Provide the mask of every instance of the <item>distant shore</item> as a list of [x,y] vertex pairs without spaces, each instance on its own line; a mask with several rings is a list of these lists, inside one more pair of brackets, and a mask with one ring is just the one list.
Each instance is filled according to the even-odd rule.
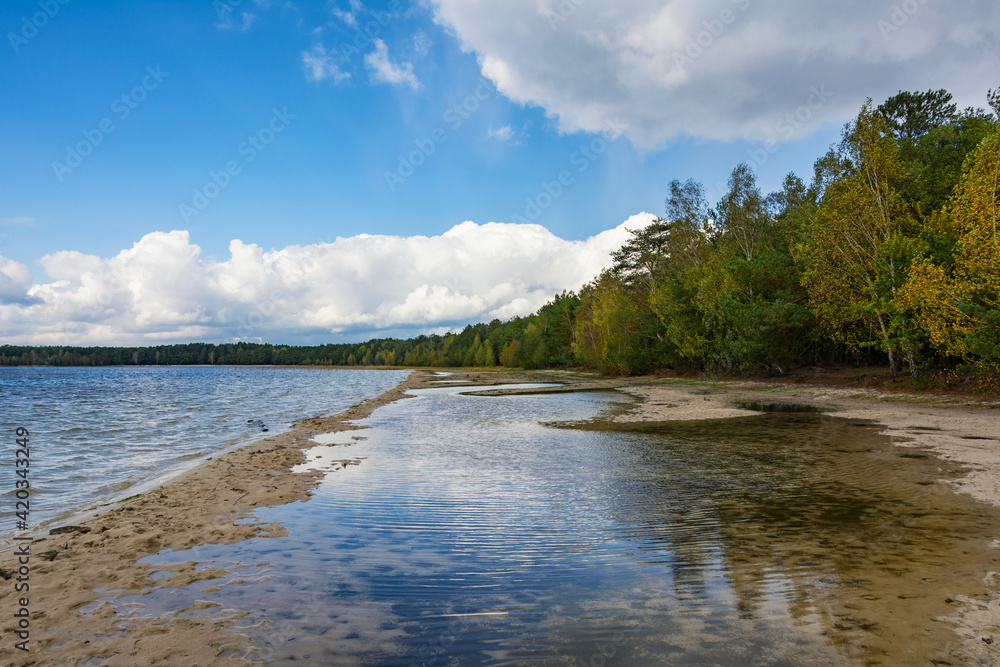
[[[166,617],[133,619],[125,629],[112,627],[119,620],[110,601],[96,604],[97,599],[139,594],[154,587],[177,588],[226,574],[221,568],[198,569],[193,562],[168,567],[140,565],[138,560],[166,549],[182,550],[207,543],[230,544],[253,538],[285,535],[282,525],[235,523],[259,508],[306,500],[324,473],[293,473],[317,434],[362,428],[355,423],[379,407],[406,397],[408,390],[438,386],[471,388],[533,381],[563,385],[547,389],[484,389],[482,393],[502,394],[571,391],[618,391],[625,400],[607,419],[620,422],[656,423],[677,420],[728,418],[757,414],[752,407],[764,404],[801,404],[821,409],[833,415],[875,421],[899,444],[926,448],[968,470],[966,476],[953,484],[955,490],[1000,508],[1000,401],[884,392],[860,389],[745,381],[682,380],[666,378],[607,378],[562,371],[519,371],[478,369],[417,369],[398,387],[332,416],[302,419],[289,431],[222,454],[162,486],[126,500],[55,535],[44,535],[31,544],[31,654],[14,650],[12,639],[17,623],[8,611],[17,608],[12,576],[18,568],[15,546],[0,551],[0,606],[2,610],[0,662],[25,665],[74,664],[97,658],[107,665],[165,664],[246,664],[239,656],[253,660],[254,648],[235,626],[248,613],[220,607],[215,615],[181,616],[182,610]],[[978,639],[984,633],[1000,635],[1000,600],[970,600],[963,619],[953,619],[970,647],[985,657],[995,658],[995,650]],[[150,573],[170,568],[173,577],[153,582]]]

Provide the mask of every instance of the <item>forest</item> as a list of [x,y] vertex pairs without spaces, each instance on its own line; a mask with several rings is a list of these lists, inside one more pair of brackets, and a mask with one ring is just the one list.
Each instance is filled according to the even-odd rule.
[[721,200],[710,204],[701,182],[674,180],[668,186],[663,217],[638,231],[613,256],[613,265],[577,292],[561,293],[531,316],[471,325],[457,333],[315,346],[198,343],[144,347],[0,346],[0,365],[118,365],[233,364],[427,366],[498,366],[528,368],[579,368],[620,375],[662,371],[783,374],[796,367],[841,363],[885,364],[894,376],[914,376],[943,367],[996,376],[1000,368],[1000,236],[997,225],[1000,178],[1000,90],[987,92],[988,109],[958,109],[947,90],[898,93],[878,106],[869,99],[843,130],[841,140],[816,161],[810,182],[789,173],[779,191],[764,195],[749,164],[735,166]]

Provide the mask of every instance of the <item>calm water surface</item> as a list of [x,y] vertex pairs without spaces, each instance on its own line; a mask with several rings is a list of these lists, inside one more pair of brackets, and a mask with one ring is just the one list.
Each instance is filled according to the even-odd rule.
[[[0,433],[8,434],[7,444],[13,445],[14,431],[20,425],[31,431],[31,523],[39,523],[112,497],[129,495],[142,489],[136,485],[180,468],[184,461],[190,461],[260,435],[260,429],[247,424],[247,419],[263,419],[271,434],[287,428],[295,419],[336,413],[363,399],[373,397],[398,384],[407,372],[253,367],[136,367],[54,368],[0,368]],[[4,460],[3,491],[14,490],[12,470]],[[13,523],[0,526],[0,535],[14,529]]]
[[311,465],[329,465],[333,459],[356,458],[361,464],[328,474],[313,499],[257,512],[260,519],[285,524],[290,536],[160,554],[143,561],[159,567],[187,561],[233,568],[229,581],[212,580],[116,601],[122,614],[163,614],[205,600],[252,612],[241,624],[260,650],[256,656],[280,664],[452,665],[730,665],[957,664],[962,650],[942,616],[954,614],[957,595],[982,594],[984,568],[1000,569],[987,545],[999,522],[995,512],[954,493],[939,480],[954,477],[944,462],[895,445],[866,424],[818,414],[785,412],[740,419],[676,423],[640,432],[553,428],[543,422],[592,418],[617,400],[613,394],[475,397],[444,387],[380,409],[364,423],[371,429],[336,436],[337,447],[316,447]]

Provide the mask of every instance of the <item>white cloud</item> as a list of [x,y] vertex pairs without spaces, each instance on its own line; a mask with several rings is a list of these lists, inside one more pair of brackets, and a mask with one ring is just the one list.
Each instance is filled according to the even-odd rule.
[[530,314],[563,289],[577,289],[610,264],[610,254],[627,239],[628,230],[647,224],[654,216],[640,213],[619,226],[582,241],[564,241],[539,225],[465,222],[436,237],[363,235],[321,243],[265,251],[255,244],[232,240],[226,261],[205,258],[186,231],[152,232],[110,259],[68,250],[43,256],[38,262],[51,280],[35,283],[26,265],[0,256],[0,337],[9,344],[134,344],[200,340],[215,342],[242,339],[329,341],[336,333],[341,340],[356,340],[387,331],[417,334],[472,322]]
[[30,305],[35,301],[28,293],[33,281],[31,273],[26,265],[0,256],[0,309],[9,304],[15,307]]
[[[558,0],[507,0],[501,4],[469,0],[432,0],[437,21],[456,33],[464,50],[476,53],[482,70],[511,100],[540,106],[557,119],[562,132],[601,131],[609,121],[620,118],[632,143],[650,149],[684,134],[724,141],[736,137],[783,140],[799,137],[826,121],[841,122],[854,113],[868,95],[881,100],[900,90],[950,89],[961,104],[981,105],[1000,65],[1000,2],[931,3],[920,0],[894,3],[791,3],[784,0],[616,0],[612,2],[562,2]],[[825,89],[827,99],[819,104],[812,89]],[[779,126],[789,113],[794,121]]]
[[353,13],[341,10],[338,8],[333,8],[332,11],[335,17],[339,19],[349,26],[353,27],[357,24],[355,15]]
[[489,129],[488,133],[491,138],[494,138],[505,142],[511,140],[514,136],[514,131],[509,124],[496,129]]
[[327,78],[333,78],[335,83],[351,78],[349,73],[341,71],[331,55],[326,50],[322,44],[315,44],[310,51],[304,51],[301,55],[302,61],[307,70],[307,76],[312,80],[317,82]]
[[27,216],[20,216],[16,217],[0,218],[0,224],[9,225],[18,225],[29,226],[33,225],[36,220],[35,218]]
[[420,89],[420,84],[413,72],[413,65],[409,62],[398,65],[393,62],[388,52],[388,48],[383,40],[376,38],[373,42],[376,50],[365,55],[364,61],[372,72],[372,79],[377,82],[387,83],[393,85],[406,85],[415,91]]
[[331,8],[332,14],[347,25],[353,27],[357,27],[357,15],[363,8],[363,4],[358,0],[349,0],[350,10],[343,10],[335,6]]

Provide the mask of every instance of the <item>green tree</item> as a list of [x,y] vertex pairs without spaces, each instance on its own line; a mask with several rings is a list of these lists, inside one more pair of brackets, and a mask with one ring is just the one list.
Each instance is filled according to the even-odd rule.
[[836,162],[841,168],[824,188],[824,195],[804,250],[807,256],[804,278],[814,308],[832,336],[855,348],[876,347],[888,356],[892,374],[897,375],[903,355],[909,360],[911,373],[916,373],[914,333],[898,298],[911,261],[919,248],[913,237],[913,223],[906,205],[895,186],[904,176],[903,164],[889,124],[884,115],[874,112],[869,99],[854,121],[847,126],[836,154]]
[[791,247],[797,229],[790,222],[786,228],[781,224],[805,198],[801,180],[786,178],[786,189],[775,197],[764,198],[756,184],[756,176],[747,164],[735,167],[729,182],[729,188],[717,207],[717,230],[708,261],[704,263],[693,299],[699,312],[703,331],[703,361],[729,370],[771,368],[781,373],[802,356],[804,347],[809,344],[808,330],[814,318],[807,306],[798,268],[793,259]]
[[612,253],[613,270],[629,286],[641,287],[650,290],[655,289],[657,277],[661,271],[661,265],[664,260],[670,232],[672,227],[671,223],[658,218],[650,224],[642,228],[630,231],[630,237],[620,249]]
[[749,263],[771,241],[773,221],[766,208],[765,200],[756,184],[756,177],[749,165],[741,162],[733,171],[729,179],[727,192],[716,207],[716,224],[728,250]]
[[713,356],[710,350],[711,336],[702,313],[696,304],[704,266],[711,256],[713,238],[715,231],[704,189],[700,183],[689,179],[685,183],[675,180],[670,183],[670,193],[665,203],[666,216],[670,224],[665,250],[665,260],[661,265],[661,278],[649,297],[649,306],[658,321],[663,361],[673,364],[698,364]]
[[876,111],[885,118],[891,131],[896,135],[908,139],[914,139],[946,123],[955,116],[958,106],[951,102],[952,96],[948,91],[941,89],[936,91],[918,92],[907,92],[901,91],[879,106]]

